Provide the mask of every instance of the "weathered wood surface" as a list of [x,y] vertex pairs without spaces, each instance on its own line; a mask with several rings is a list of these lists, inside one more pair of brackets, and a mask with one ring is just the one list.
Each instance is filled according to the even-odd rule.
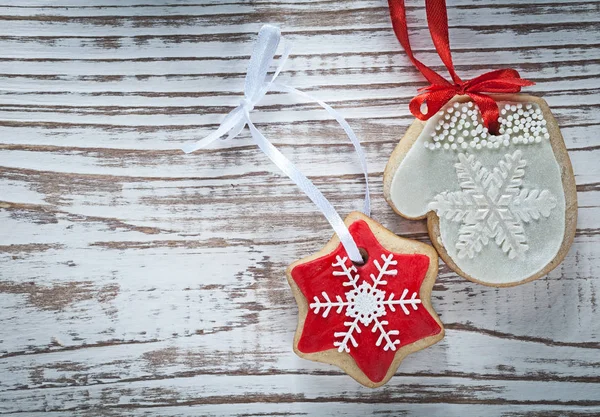
[[[451,41],[459,74],[469,77],[504,64],[539,83],[527,91],[545,97],[559,120],[575,170],[580,206],[577,237],[564,263],[545,278],[516,288],[494,289],[464,281],[442,266],[432,301],[449,331],[440,344],[408,357],[388,386],[377,390],[364,389],[335,368],[298,359],[291,350],[297,311],[283,274],[287,264],[323,246],[332,232],[313,206],[250,142],[247,132],[235,141],[186,157],[177,148],[210,132],[238,100],[252,41],[262,22],[278,23],[295,47],[281,79],[331,103],[349,119],[365,146],[373,185],[373,216],[396,233],[427,241],[425,224],[399,219],[382,199],[381,179],[387,158],[412,119],[406,105],[423,81],[406,59],[392,33],[384,1],[219,1],[97,0],[93,2],[24,0],[0,5],[0,415],[149,415],[172,416],[225,415],[295,415],[594,416],[600,415],[600,135],[600,1],[450,0]],[[360,207],[363,183],[353,150],[340,128],[315,106],[280,94],[269,94],[254,116],[259,127],[323,190],[342,214]],[[420,57],[441,70],[427,35],[421,1],[409,1],[414,46]]]

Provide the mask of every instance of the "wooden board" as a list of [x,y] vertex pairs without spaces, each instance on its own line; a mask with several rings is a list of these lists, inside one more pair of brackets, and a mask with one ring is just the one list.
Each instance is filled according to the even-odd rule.
[[[211,132],[239,99],[252,42],[262,23],[278,23],[294,48],[280,80],[326,99],[346,117],[364,144],[372,183],[374,217],[397,234],[427,241],[425,222],[400,219],[382,199],[382,171],[393,148],[413,119],[406,105],[424,81],[408,62],[393,34],[384,0],[129,1],[0,1],[0,415],[63,416],[333,415],[522,416],[596,416],[600,414],[600,207],[600,1],[449,0],[451,39],[457,70],[465,79],[505,64],[538,83],[526,91],[546,98],[559,122],[574,166],[580,207],[576,239],[563,264],[543,279],[516,288],[496,289],[470,283],[441,266],[432,301],[448,331],[440,344],[408,357],[387,386],[373,391],[362,387],[336,368],[296,358],[291,347],[298,312],[284,276],[286,265],[321,248],[333,232],[309,200],[253,146],[246,131],[233,142],[185,156],[178,148]],[[252,115],[258,127],[319,186],[343,216],[360,207],[364,185],[353,149],[341,129],[317,106],[280,94],[269,94]],[[442,71],[427,34],[422,1],[408,1],[412,40],[418,56]]]

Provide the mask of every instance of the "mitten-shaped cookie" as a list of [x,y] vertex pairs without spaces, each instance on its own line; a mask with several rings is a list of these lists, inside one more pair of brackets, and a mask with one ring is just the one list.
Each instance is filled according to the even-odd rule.
[[388,202],[398,214],[411,219],[427,218],[430,237],[443,260],[457,273],[470,280],[491,286],[508,286],[520,284],[543,276],[559,264],[565,256],[573,240],[576,226],[577,205],[574,178],[570,162],[559,128],[545,101],[535,97],[515,94],[495,98],[500,110],[498,133],[492,134],[485,127],[478,106],[466,96],[457,96],[427,121],[416,120],[393,152],[384,174],[384,193]]

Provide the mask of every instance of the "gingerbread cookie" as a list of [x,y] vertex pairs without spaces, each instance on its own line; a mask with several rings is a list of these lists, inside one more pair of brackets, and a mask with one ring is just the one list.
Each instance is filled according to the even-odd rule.
[[515,94],[495,97],[500,109],[499,132],[494,136],[485,128],[478,107],[467,96],[456,97],[426,122],[416,120],[393,152],[384,173],[384,194],[387,201],[398,214],[409,219],[427,218],[430,237],[441,258],[458,274],[473,281],[492,286],[513,286],[541,277],[558,265],[564,258],[573,240],[576,227],[577,201],[573,170],[559,128],[545,101],[536,97]]
[[406,355],[432,345],[442,339],[444,334],[443,326],[431,305],[430,299],[438,268],[438,258],[434,249],[426,244],[397,236],[362,213],[353,212],[345,219],[345,223],[360,249],[365,261],[361,266],[349,260],[338,238],[334,236],[320,252],[291,264],[287,271],[287,277],[299,308],[299,321],[294,340],[294,350],[300,357],[336,365],[362,384],[369,387],[380,387],[390,379]]

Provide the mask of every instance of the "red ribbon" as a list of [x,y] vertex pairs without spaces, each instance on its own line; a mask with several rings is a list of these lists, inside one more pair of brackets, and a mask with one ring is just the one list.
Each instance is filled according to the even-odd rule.
[[[513,69],[502,69],[488,72],[470,80],[462,81],[455,71],[450,50],[447,13],[445,0],[426,0],[426,11],[429,30],[437,52],[449,72],[453,82],[447,80],[439,74],[415,58],[411,48],[408,33],[404,0],[388,0],[393,28],[397,38],[408,56],[415,66],[429,82],[430,86],[419,89],[420,93],[411,100],[409,107],[411,113],[421,120],[427,120],[431,117],[456,95],[468,95],[477,105],[482,115],[484,124],[492,134],[497,132],[499,111],[496,103],[492,97],[483,93],[516,93],[520,91],[522,86],[534,85],[534,82],[520,78],[519,73]],[[421,110],[423,104],[427,104],[427,112],[423,114]]]

